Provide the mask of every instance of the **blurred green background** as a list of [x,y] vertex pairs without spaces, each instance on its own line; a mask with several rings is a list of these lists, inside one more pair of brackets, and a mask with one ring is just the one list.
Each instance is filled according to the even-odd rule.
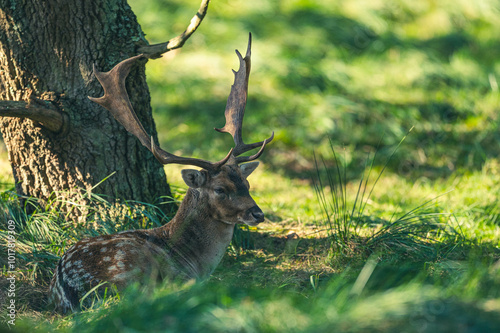
[[[233,78],[230,68],[237,69],[238,64],[234,49],[245,51],[248,32],[253,33],[252,68],[244,130],[244,140],[260,140],[274,130],[277,138],[263,160],[292,177],[307,177],[314,168],[313,152],[326,153],[331,139],[352,172],[364,167],[365,152],[377,150],[381,156],[387,156],[410,128],[414,128],[399,152],[397,161],[390,162],[389,169],[408,179],[424,176],[429,178],[446,177],[457,171],[480,169],[487,159],[498,156],[500,145],[498,89],[500,43],[498,33],[500,26],[499,3],[491,0],[469,1],[376,1],[318,1],[298,0],[270,1],[216,0],[211,3],[207,16],[199,29],[183,48],[148,64],[147,71],[155,117],[162,144],[166,147],[197,156],[223,156],[231,146],[231,138],[211,130],[224,124],[223,111]],[[151,43],[163,42],[183,31],[199,4],[195,1],[166,0],[144,1],[129,1]]]

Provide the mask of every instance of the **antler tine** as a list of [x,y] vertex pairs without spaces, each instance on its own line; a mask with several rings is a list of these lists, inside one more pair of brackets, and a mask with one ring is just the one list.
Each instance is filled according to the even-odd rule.
[[266,145],[273,140],[274,136],[274,131],[273,131],[271,136],[267,139],[263,141],[260,149],[256,154],[249,156],[240,156],[236,157],[236,163],[238,164],[255,160],[255,159],[259,158],[264,151]]
[[228,161],[233,153],[233,150],[221,161],[214,163],[205,160],[193,158],[180,157],[165,151],[159,147],[155,146],[153,141],[146,132],[140,122],[130,102],[125,85],[125,81],[134,62],[139,59],[145,58],[142,54],[124,60],[118,64],[108,72],[99,72],[94,64],[93,68],[94,74],[103,87],[104,91],[104,95],[100,98],[88,97],[91,101],[95,102],[110,111],[114,118],[125,127],[125,129],[138,138],[142,144],[151,151],[160,163],[164,164],[168,164],[172,163],[197,166],[209,170],[214,170]]
[[263,151],[266,144],[272,141],[274,137],[274,132],[267,140],[249,144],[244,144],[242,137],[242,126],[248,92],[248,83],[251,66],[251,47],[252,37],[250,33],[246,54],[244,59],[238,50],[236,51],[240,64],[238,72],[232,71],[235,75],[235,79],[228,98],[225,113],[226,123],[224,127],[216,130],[220,132],[230,133],[235,143],[235,147],[233,151],[233,156],[236,157],[255,148],[261,147],[259,152],[249,157],[243,157],[235,159],[239,163],[253,160],[259,157]]

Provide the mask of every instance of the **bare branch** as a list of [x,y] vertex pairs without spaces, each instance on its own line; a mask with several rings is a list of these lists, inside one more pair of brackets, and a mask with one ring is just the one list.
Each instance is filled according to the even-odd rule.
[[56,110],[35,105],[22,101],[0,101],[0,117],[8,117],[27,118],[40,123],[44,127],[53,132],[58,133],[62,131],[64,124],[64,116]]
[[183,33],[175,37],[164,43],[151,45],[143,46],[139,48],[139,52],[148,58],[152,59],[161,57],[162,54],[175,49],[182,47],[187,40],[197,29],[206,15],[210,1],[211,0],[202,0],[200,7],[197,12],[193,17],[189,25]]

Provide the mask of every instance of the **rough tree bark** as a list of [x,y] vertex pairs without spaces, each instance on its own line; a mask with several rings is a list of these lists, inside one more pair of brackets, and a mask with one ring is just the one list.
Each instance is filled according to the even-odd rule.
[[[0,127],[8,152],[18,195],[47,200],[54,196],[54,192],[69,191],[78,196],[76,189],[104,194],[112,198],[132,199],[147,202],[156,202],[160,196],[169,196],[170,192],[162,165],[103,108],[91,102],[86,96],[102,96],[102,88],[92,74],[92,64],[96,64],[101,71],[107,71],[120,61],[151,49],[150,58],[156,57],[168,50],[168,42],[157,46],[149,46],[132,10],[124,0],[0,0],[0,101]],[[149,90],[145,80],[144,63],[133,68],[126,83],[130,98],[140,121],[157,143],[157,136],[151,110]],[[180,47],[189,36],[189,30],[186,38],[170,43],[173,48]],[[114,172],[116,173],[92,191],[93,187]],[[202,19],[204,15],[199,14],[192,20],[191,25]],[[74,210],[73,219],[84,213]]]

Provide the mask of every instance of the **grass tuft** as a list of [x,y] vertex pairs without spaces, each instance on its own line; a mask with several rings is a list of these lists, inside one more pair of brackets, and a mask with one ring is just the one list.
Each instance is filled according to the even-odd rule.
[[380,253],[385,256],[397,254],[404,257],[410,256],[414,260],[434,260],[438,257],[437,248],[443,249],[447,241],[452,239],[456,242],[458,233],[449,222],[450,214],[436,210],[435,203],[443,194],[425,202],[410,210],[398,214],[396,209],[392,212],[389,221],[373,216],[367,215],[367,208],[375,188],[391,159],[406,138],[406,135],[396,147],[372,183],[370,181],[377,153],[371,158],[369,154],[365,162],[365,167],[354,193],[348,193],[355,188],[349,184],[347,167],[338,158],[334,147],[331,142],[331,156],[329,160],[334,162],[333,167],[328,167],[325,157],[321,157],[321,167],[315,157],[316,173],[317,175],[313,182],[315,192],[325,217],[327,232],[332,244],[331,253],[333,257],[352,254],[354,250],[365,256],[371,253]]

